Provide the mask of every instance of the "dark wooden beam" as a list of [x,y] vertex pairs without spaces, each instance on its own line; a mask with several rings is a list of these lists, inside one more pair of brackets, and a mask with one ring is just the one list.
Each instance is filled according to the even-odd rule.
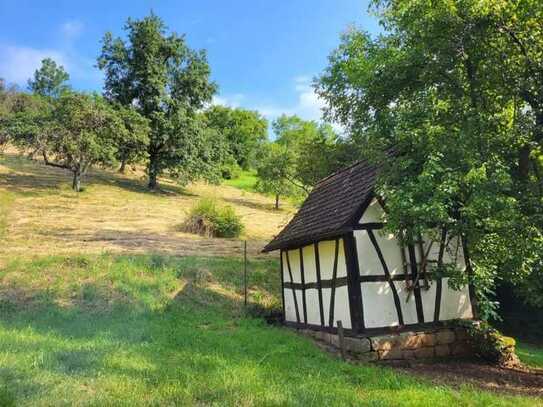
[[281,288],[282,308],[282,313],[283,321],[286,321],[285,308],[285,299],[284,294],[285,286],[284,277],[283,254],[283,250],[280,250],[280,263],[281,283]]
[[333,268],[332,279],[332,284],[330,296],[329,322],[329,326],[334,326],[334,315],[335,303],[336,285],[337,271],[338,265],[339,243],[339,239],[336,239],[335,244],[335,251]]
[[315,259],[317,279],[318,294],[319,302],[320,320],[322,326],[325,326],[324,317],[324,312],[322,292],[322,285],[320,265],[320,259],[318,245],[317,241],[314,245]]
[[[335,285],[336,288],[348,285],[348,277],[337,277],[335,281],[331,280],[321,280],[320,288],[325,289],[331,288]],[[317,282],[301,284],[302,283],[293,283],[285,282],[285,288],[292,288],[301,290],[306,289],[319,289],[319,283]]]
[[411,268],[412,271],[413,291],[415,299],[415,303],[418,323],[424,323],[424,315],[423,311],[422,298],[418,281],[418,270],[415,249],[413,244],[408,244],[408,250]]
[[358,224],[353,226],[353,230],[376,230],[383,229],[385,225],[383,224],[385,223],[376,222],[374,223],[366,223]]
[[[440,275],[436,280],[436,293],[434,313],[434,322],[439,321],[440,317],[440,309],[442,297],[442,289],[443,281]],[[446,243],[446,239],[447,233],[445,228],[442,229],[439,251],[437,263],[438,272],[440,272],[443,264],[443,260]]]
[[300,263],[300,267],[302,288],[302,299],[303,311],[304,323],[307,323],[307,310],[306,297],[305,276],[304,264],[303,253],[302,247],[299,248]]
[[364,319],[364,311],[362,294],[360,282],[360,275],[356,245],[356,241],[353,232],[350,232],[343,236],[347,273],[347,278],[349,298],[349,305],[352,330],[357,333],[363,332],[365,328]]

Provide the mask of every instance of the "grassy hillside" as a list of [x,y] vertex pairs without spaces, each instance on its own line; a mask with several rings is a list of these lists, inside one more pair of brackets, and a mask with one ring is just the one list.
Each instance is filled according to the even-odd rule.
[[[167,182],[163,194],[148,194],[141,179],[96,170],[87,180],[87,189],[79,196],[69,190],[69,176],[11,154],[0,159],[0,231],[3,235],[0,256],[0,406],[103,405],[342,405],[405,406],[500,405],[530,406],[538,403],[534,398],[493,394],[468,385],[453,388],[380,366],[344,363],[318,349],[312,342],[287,329],[268,325],[243,309],[242,266],[238,240],[204,239],[178,232],[177,225],[182,222],[185,210],[201,196],[213,195],[230,204],[245,217],[253,254],[290,217],[290,211],[273,212],[269,199],[228,186],[193,185],[182,190]],[[270,308],[279,304],[279,280],[277,258],[273,256],[251,256],[249,266],[249,299],[251,308]]]
[[[151,193],[146,189],[143,174],[123,176],[113,172],[96,170],[84,178],[84,191],[78,194],[70,190],[70,176],[63,170],[52,168],[13,154],[0,155],[0,231],[5,230],[4,243],[0,248],[0,260],[7,256],[29,254],[35,255],[109,251],[138,253],[197,254],[203,251],[207,254],[230,255],[240,249],[239,241],[224,239],[206,239],[179,231],[179,227],[184,220],[188,210],[202,197],[213,197],[225,204],[231,205],[242,218],[251,253],[256,254],[268,240],[284,226],[292,214],[292,208],[288,206],[279,211],[274,210],[272,199],[225,185],[221,186],[197,184],[182,188],[167,180],[162,180],[162,193]],[[9,211],[10,222],[6,224],[6,218]]]

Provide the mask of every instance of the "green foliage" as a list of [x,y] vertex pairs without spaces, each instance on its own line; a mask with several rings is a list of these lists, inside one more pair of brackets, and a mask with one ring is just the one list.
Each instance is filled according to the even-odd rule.
[[105,100],[99,96],[82,94],[71,92],[64,92],[56,100],[36,95],[22,95],[6,121],[6,129],[15,144],[30,151],[32,155],[40,153],[46,165],[67,169],[73,173],[72,187],[76,191],[80,191],[81,176],[94,164],[110,165],[115,161],[118,146],[124,143],[129,144],[134,137],[137,141],[145,131],[145,123],[137,113],[129,113],[125,110],[118,112]]
[[64,69],[63,65],[58,65],[55,61],[50,58],[46,58],[42,60],[40,68],[35,71],[34,78],[28,81],[28,88],[35,94],[46,97],[56,98],[69,89],[69,87],[66,83],[69,79],[69,74]]
[[120,172],[124,172],[125,166],[141,162],[147,155],[147,150],[149,143],[149,136],[150,130],[149,125],[149,121],[138,113],[133,107],[126,107],[116,103],[115,108],[116,112],[123,124],[120,131],[116,136],[116,159],[121,163]]
[[223,237],[228,238],[239,237],[244,228],[241,218],[237,215],[234,209],[230,206],[220,206],[214,199],[201,199],[190,211],[186,220],[183,225],[183,230],[192,233],[194,233],[209,237]]
[[262,147],[259,156],[257,167],[258,182],[256,186],[258,191],[275,195],[276,199],[276,209],[279,209],[279,197],[284,196],[305,196],[319,180],[347,164],[340,159],[340,140],[330,125],[303,120],[297,116],[290,116],[282,115],[271,124],[277,137],[274,142]]
[[148,161],[149,188],[157,187],[157,177],[166,172],[184,182],[199,178],[219,180],[219,167],[223,160],[224,144],[217,133],[208,129],[202,116],[199,112],[210,100],[217,87],[210,80],[210,71],[205,52],[192,50],[187,45],[184,38],[175,33],[167,34],[163,20],[152,14],[140,20],[129,19],[124,27],[127,34],[127,41],[119,38],[114,39],[110,32],[104,35],[101,55],[98,59],[98,67],[105,71],[105,98],[125,106],[133,106],[148,120],[151,131],[147,148]]
[[276,143],[267,144],[262,150],[257,169],[258,181],[256,185],[256,189],[261,192],[275,195],[276,200],[274,208],[279,209],[279,200],[281,196],[288,196],[293,194],[295,190],[295,172],[294,172],[296,156],[287,146]]
[[222,179],[227,180],[232,180],[236,179],[240,177],[243,170],[233,158],[230,158],[225,161],[221,167],[221,175]]
[[483,359],[493,363],[505,366],[511,364],[517,363],[518,359],[515,353],[515,348],[516,342],[514,338],[504,336],[497,330],[489,325],[488,323],[482,322],[460,321],[459,324],[467,329],[470,344],[473,348],[478,356]]
[[229,152],[241,168],[245,170],[255,166],[256,155],[259,149],[267,140],[267,130],[268,124],[266,119],[261,116],[258,112],[237,108],[231,108],[224,106],[213,105],[204,113],[209,126],[221,134],[227,142]]
[[[330,55],[330,64],[318,81],[317,92],[328,104],[327,117],[343,124],[348,131],[351,145],[367,158],[384,163],[378,190],[387,202],[388,230],[396,233],[405,232],[410,239],[438,227],[464,242],[469,254],[468,277],[475,284],[488,316],[492,313],[492,292],[497,278],[525,288],[537,269],[541,268],[543,252],[543,189],[541,152],[543,148],[543,94],[537,90],[543,88],[543,38],[540,20],[543,15],[543,3],[535,1],[510,2],[505,0],[476,2],[459,0],[431,4],[423,0],[373,1],[373,7],[387,33],[376,38],[354,28],[343,35],[341,45]],[[542,291],[524,289],[526,302],[541,305]]]

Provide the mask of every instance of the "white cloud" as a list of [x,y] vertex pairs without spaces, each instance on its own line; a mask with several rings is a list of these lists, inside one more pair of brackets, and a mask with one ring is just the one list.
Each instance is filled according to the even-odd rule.
[[71,20],[62,24],[60,28],[63,35],[66,40],[73,40],[77,38],[81,33],[83,31],[84,25],[81,21],[75,20]]
[[293,79],[293,87],[296,94],[296,104],[289,106],[268,105],[264,104],[255,108],[270,120],[272,120],[283,114],[290,115],[297,115],[306,120],[311,120],[320,121],[322,118],[322,110],[325,105],[323,100],[318,97],[311,85],[311,76],[299,76]]
[[227,106],[233,108],[235,108],[240,107],[242,103],[246,96],[240,93],[236,93],[238,94],[220,96],[216,95],[217,96],[213,96],[212,105],[220,105]]
[[0,54],[2,57],[0,60],[0,77],[4,78],[9,83],[15,83],[20,85],[25,84],[27,80],[31,77],[36,69],[41,65],[41,61],[46,58],[51,58],[64,67],[69,71],[69,64],[65,55],[60,51],[52,49],[39,49],[28,47],[24,47],[0,44]]

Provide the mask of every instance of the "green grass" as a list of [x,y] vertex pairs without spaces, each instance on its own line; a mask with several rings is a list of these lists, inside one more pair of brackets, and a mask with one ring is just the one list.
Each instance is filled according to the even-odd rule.
[[543,347],[536,347],[538,346],[522,343],[518,343],[517,341],[516,352],[522,362],[529,366],[543,369]]
[[[135,256],[105,254],[101,255],[61,256],[10,260],[0,271],[0,405],[122,405],[368,405],[373,406],[534,405],[535,399],[500,396],[469,387],[454,389],[411,377],[383,367],[343,363],[320,350],[308,340],[286,329],[268,326],[261,320],[246,315],[242,306],[242,262],[234,258],[175,257],[152,255]],[[251,260],[249,285],[250,301],[264,307],[272,307],[277,304],[276,290],[279,285],[276,260]]]
[[224,184],[230,186],[246,191],[251,192],[256,192],[256,184],[258,179],[255,170],[243,170],[238,178],[233,179],[224,181]]

